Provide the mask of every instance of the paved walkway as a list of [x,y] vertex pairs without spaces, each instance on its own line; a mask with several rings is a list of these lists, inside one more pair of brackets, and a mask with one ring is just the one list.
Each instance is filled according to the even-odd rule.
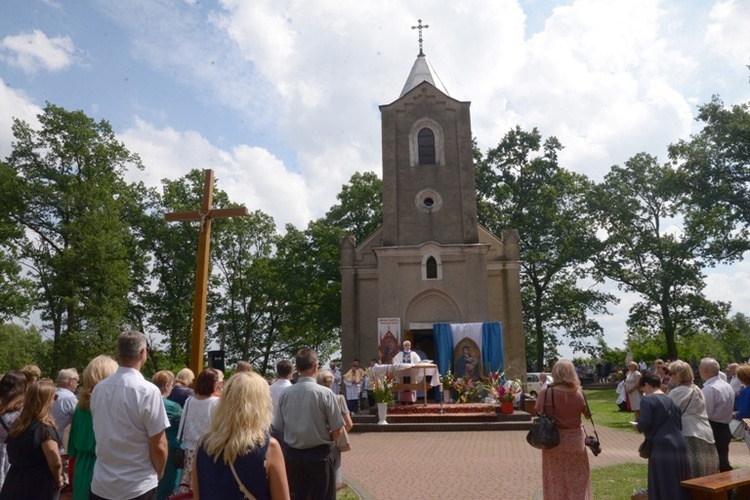
[[[476,499],[541,499],[541,452],[529,446],[525,440],[526,431],[497,431],[469,432],[374,433],[354,433],[350,435],[353,450],[343,454],[343,478],[362,499],[392,500]],[[644,437],[634,431],[619,431],[603,427],[598,429],[603,451],[597,458],[589,453],[590,467],[595,468],[630,462],[643,463],[636,450]],[[750,454],[744,442],[733,441],[730,448],[730,460],[734,467],[750,467]],[[629,492],[625,492],[623,498],[629,498]]]

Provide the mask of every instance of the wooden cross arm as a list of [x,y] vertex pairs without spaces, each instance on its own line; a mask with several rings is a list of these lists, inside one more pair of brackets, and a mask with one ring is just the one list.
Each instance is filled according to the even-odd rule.
[[[213,209],[209,211],[206,217],[213,219],[234,217],[239,216],[246,216],[250,213],[246,207],[242,206],[243,207],[238,207],[222,209]],[[201,220],[201,212],[196,210],[190,211],[169,213],[165,214],[165,220],[170,222],[175,221],[197,221]]]

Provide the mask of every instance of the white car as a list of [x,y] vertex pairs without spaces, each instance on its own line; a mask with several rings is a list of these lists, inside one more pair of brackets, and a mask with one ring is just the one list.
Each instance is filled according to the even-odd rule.
[[[526,393],[535,398],[537,397],[541,390],[540,372],[528,372],[526,379]],[[547,374],[547,383],[550,384],[554,381],[551,375]]]

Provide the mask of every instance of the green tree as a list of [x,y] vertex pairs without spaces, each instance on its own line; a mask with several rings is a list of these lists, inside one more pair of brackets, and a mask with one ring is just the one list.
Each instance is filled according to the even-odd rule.
[[117,141],[107,121],[96,122],[80,111],[68,111],[48,103],[38,118],[41,127],[38,131],[18,119],[13,122],[14,146],[7,162],[15,174],[12,180],[14,188],[10,220],[23,229],[25,237],[17,246],[18,255],[34,281],[38,291],[36,308],[45,324],[52,331],[53,349],[52,368],[56,369],[65,364],[83,365],[92,357],[102,352],[111,352],[117,335],[123,325],[132,283],[135,241],[125,217],[126,207],[134,193],[122,178],[128,167],[141,168],[140,159]]
[[750,160],[750,102],[726,107],[716,95],[712,101],[700,107],[696,120],[704,123],[702,130],[686,141],[682,140],[669,147],[669,155],[683,175],[679,177],[683,198],[686,225],[694,227],[695,232],[702,232],[710,245],[709,250],[719,258],[729,260],[741,258],[742,254],[750,248]]
[[33,326],[25,328],[15,323],[0,324],[0,374],[13,369],[19,369],[28,364],[36,364],[41,368],[44,374],[53,375],[49,365],[49,345],[45,343],[39,331]]
[[573,348],[592,354],[596,352],[596,339],[601,336],[602,328],[590,315],[606,313],[606,303],[616,300],[613,296],[582,285],[585,280],[596,281],[591,272],[590,260],[598,247],[591,218],[587,213],[587,197],[592,185],[586,177],[561,168],[558,163],[558,152],[563,148],[554,136],[543,141],[537,128],[529,132],[517,127],[507,133],[498,146],[488,151],[484,159],[477,151],[477,180],[479,221],[498,235],[505,228],[517,228],[521,237],[521,284],[528,357],[540,368],[558,356],[557,348],[562,342],[560,335],[565,335]]
[[601,233],[602,249],[595,257],[596,270],[603,276],[615,281],[622,290],[638,294],[642,300],[631,308],[627,324],[632,338],[636,335],[664,336],[667,357],[674,359],[678,357],[677,340],[681,335],[713,330],[722,322],[729,308],[728,304],[708,300],[703,293],[705,285],[702,269],[715,262],[704,234],[691,225],[680,226],[677,217],[681,197],[679,173],[664,165],[659,165],[656,158],[641,152],[626,162],[624,167],[614,166],[591,194],[591,210],[596,215]]

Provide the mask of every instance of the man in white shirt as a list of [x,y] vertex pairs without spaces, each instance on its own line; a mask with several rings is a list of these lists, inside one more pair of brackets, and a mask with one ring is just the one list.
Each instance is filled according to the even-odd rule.
[[720,472],[732,470],[729,460],[729,446],[732,437],[729,424],[733,417],[734,392],[729,384],[719,377],[720,365],[714,358],[707,357],[702,359],[699,364],[699,373],[704,382],[702,390],[705,398],[706,410],[711,427],[713,431],[715,443],[719,457]]
[[97,458],[94,468],[90,500],[110,499],[155,500],[158,482],[164,471],[168,452],[165,429],[170,426],[159,389],[144,378],[140,371],[147,358],[147,344],[145,334],[134,331],[125,331],[118,339],[117,350],[120,366],[115,373],[97,384],[92,394],[90,403],[95,437]]
[[340,389],[342,381],[342,374],[340,370],[334,362],[329,363],[330,370],[333,375],[334,379],[332,389],[333,393],[337,395],[340,393]]
[[283,360],[278,362],[276,366],[277,378],[270,386],[270,391],[274,413],[278,405],[278,402],[282,392],[292,385],[291,380],[293,370],[293,366],[291,362],[287,360]]

